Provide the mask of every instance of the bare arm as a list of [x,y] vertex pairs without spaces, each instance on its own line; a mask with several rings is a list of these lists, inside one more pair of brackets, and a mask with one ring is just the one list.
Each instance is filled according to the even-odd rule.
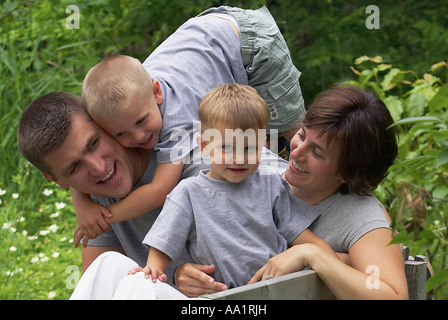
[[352,247],[349,252],[349,257],[353,267],[347,265],[321,248],[313,244],[307,244],[297,245],[274,257],[251,279],[250,283],[262,279],[267,275],[277,276],[301,270],[308,265],[317,272],[320,278],[329,288],[338,299],[407,299],[407,286],[404,271],[404,264],[399,245],[388,245],[392,237],[391,230],[380,228],[371,231],[359,239]]
[[166,196],[172,191],[179,181],[183,170],[183,164],[164,163],[158,165],[152,182],[135,190],[124,199],[109,206],[108,207],[112,214],[112,218],[106,219],[110,225],[111,224],[138,217],[163,205],[166,199]]
[[334,251],[327,242],[314,234],[311,230],[307,229],[306,229],[291,243],[291,247],[295,245],[307,243],[312,243],[320,247],[329,253],[335,256],[336,257],[338,257]]
[[168,255],[157,249],[151,246],[148,256],[147,262],[144,268],[138,266],[129,271],[128,274],[134,274],[138,272],[144,272],[147,279],[150,275],[154,284],[158,280],[164,282],[168,279],[164,272],[168,267],[171,262],[171,260]]

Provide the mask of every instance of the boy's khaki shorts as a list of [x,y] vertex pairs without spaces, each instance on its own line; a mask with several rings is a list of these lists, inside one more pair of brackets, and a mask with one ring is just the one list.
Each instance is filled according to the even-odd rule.
[[208,9],[199,15],[204,15],[210,13],[229,13],[238,21],[241,41],[241,50],[243,62],[247,72],[249,85],[255,88],[260,95],[268,104],[271,114],[269,129],[275,129],[280,132],[296,129],[305,112],[305,108],[299,81],[301,72],[293,65],[288,47],[273,17],[265,6],[257,10],[249,10],[225,6]]

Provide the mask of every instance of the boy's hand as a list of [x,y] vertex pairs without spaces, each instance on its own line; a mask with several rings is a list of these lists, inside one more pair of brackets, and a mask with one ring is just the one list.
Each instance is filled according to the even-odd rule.
[[151,267],[147,265],[143,268],[139,266],[138,266],[134,268],[128,272],[128,276],[134,274],[138,272],[144,272],[145,276],[146,280],[147,279],[151,276],[153,283],[154,283],[158,280],[162,282],[166,282],[167,278],[167,277],[164,273],[160,271],[155,267]]
[[76,215],[79,223],[74,233],[74,248],[78,247],[80,241],[83,240],[83,247],[87,246],[88,239],[93,239],[105,232],[110,230],[110,227],[105,218],[111,218],[112,215],[109,209],[105,207],[95,203],[91,202],[87,207],[82,210],[77,210]]

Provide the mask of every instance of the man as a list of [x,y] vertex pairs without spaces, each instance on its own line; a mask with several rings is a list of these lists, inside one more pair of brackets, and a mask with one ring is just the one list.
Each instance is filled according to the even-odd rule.
[[[103,131],[88,115],[83,108],[80,99],[68,93],[60,92],[53,92],[36,99],[24,111],[18,127],[18,147],[23,156],[39,169],[46,178],[64,188],[73,187],[87,194],[95,195],[94,200],[104,205],[118,201],[140,186],[151,181],[157,166],[154,154],[147,150],[136,148],[124,148],[114,139]],[[110,225],[112,230],[89,242],[89,246],[82,248],[82,258],[84,272],[94,259],[105,251],[117,251],[125,254],[140,264],[144,264],[149,250],[141,242],[160,212],[160,207],[138,218]],[[201,169],[201,162],[191,160],[184,168],[181,179],[194,175]]]

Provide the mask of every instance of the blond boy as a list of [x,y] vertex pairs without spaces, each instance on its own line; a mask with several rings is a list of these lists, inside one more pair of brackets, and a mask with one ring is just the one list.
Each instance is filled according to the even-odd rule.
[[214,280],[226,284],[229,288],[245,285],[258,270],[273,256],[285,250],[291,245],[307,242],[313,242],[333,252],[326,242],[317,237],[307,228],[319,215],[312,207],[292,196],[287,182],[277,173],[267,166],[259,165],[270,112],[265,102],[252,87],[236,84],[221,85],[210,92],[203,98],[199,107],[199,115],[201,122],[201,134],[198,138],[198,143],[204,156],[210,157],[210,170],[203,171],[197,176],[181,181],[169,195],[162,211],[155,223],[142,242],[151,246],[146,267],[135,267],[130,273],[142,271],[154,281],[168,279],[164,273],[170,262],[180,258],[186,247],[193,262],[202,264],[215,265]]

